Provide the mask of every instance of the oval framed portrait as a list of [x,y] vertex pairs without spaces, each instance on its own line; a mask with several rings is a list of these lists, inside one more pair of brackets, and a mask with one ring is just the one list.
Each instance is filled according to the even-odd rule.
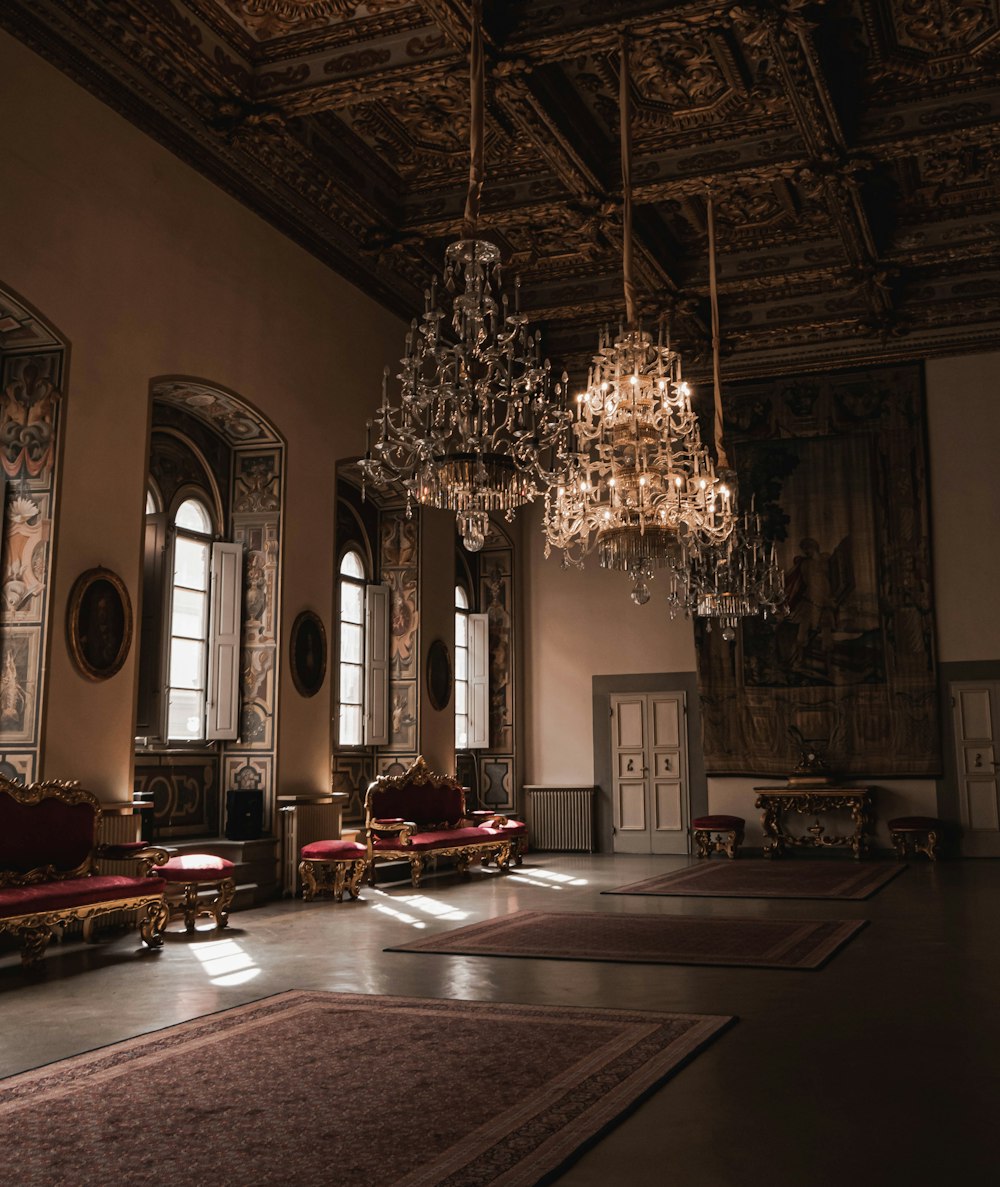
[[293,682],[298,692],[305,697],[312,697],[318,693],[325,679],[327,663],[327,645],[325,628],[319,616],[314,611],[304,610],[298,614],[293,623],[290,640],[290,663]]
[[443,640],[436,639],[430,643],[428,651],[426,673],[428,698],[433,709],[440,711],[448,707],[452,694],[453,674],[449,648]]
[[71,591],[67,614],[68,645],[73,662],[83,676],[96,681],[107,679],[117,673],[124,664],[132,642],[133,625],[131,601],[125,584],[117,574],[103,567],[96,567],[86,571],[77,578]]

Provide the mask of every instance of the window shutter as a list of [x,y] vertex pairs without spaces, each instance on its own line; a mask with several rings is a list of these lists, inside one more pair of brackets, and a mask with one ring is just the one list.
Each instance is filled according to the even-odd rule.
[[387,745],[389,741],[389,714],[388,710],[389,672],[389,587],[382,585],[368,585],[366,589],[365,616],[365,645],[364,744],[369,745]]
[[209,659],[206,739],[236,739],[239,734],[239,706],[243,548],[241,544],[216,543],[212,546],[211,569],[211,601],[209,631]]
[[488,615],[484,613],[468,615],[468,748],[487,748],[489,744],[489,681],[488,677],[489,641]]

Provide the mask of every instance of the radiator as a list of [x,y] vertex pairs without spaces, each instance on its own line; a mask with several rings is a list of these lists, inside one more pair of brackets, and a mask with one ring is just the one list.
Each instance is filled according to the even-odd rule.
[[535,850],[548,850],[593,852],[593,816],[596,787],[524,786],[526,816],[530,847]]
[[[104,812],[101,817],[97,834],[97,844],[120,844],[133,842],[141,839],[139,835],[141,823],[140,815],[131,813],[124,814]],[[136,862],[129,860],[117,860],[99,859],[100,874],[111,875],[136,876],[141,874],[141,869]],[[116,910],[101,917],[96,924],[97,929],[123,927],[134,923],[136,916],[135,911]],[[77,937],[82,931],[82,923],[74,922],[66,926],[66,935]]]
[[341,803],[335,800],[284,802],[279,796],[279,813],[282,823],[282,890],[285,895],[295,897],[300,887],[298,872],[301,848],[314,841],[339,839],[341,835]]

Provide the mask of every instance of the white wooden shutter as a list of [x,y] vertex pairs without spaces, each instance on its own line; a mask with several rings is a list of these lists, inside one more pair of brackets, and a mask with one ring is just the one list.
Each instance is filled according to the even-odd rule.
[[212,545],[211,566],[211,598],[209,632],[209,658],[206,739],[236,739],[239,734],[239,707],[243,549],[241,544],[216,543]]
[[369,745],[387,745],[389,741],[389,587],[382,585],[368,585],[366,589],[365,611],[364,728],[364,744]]
[[487,748],[489,744],[489,632],[488,615],[484,613],[468,615],[468,748]]

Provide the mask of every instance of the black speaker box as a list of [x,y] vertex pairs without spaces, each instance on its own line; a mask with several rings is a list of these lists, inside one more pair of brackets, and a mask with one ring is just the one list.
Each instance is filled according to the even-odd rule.
[[226,838],[230,840],[258,840],[263,834],[263,791],[258,789],[227,790],[226,797]]

